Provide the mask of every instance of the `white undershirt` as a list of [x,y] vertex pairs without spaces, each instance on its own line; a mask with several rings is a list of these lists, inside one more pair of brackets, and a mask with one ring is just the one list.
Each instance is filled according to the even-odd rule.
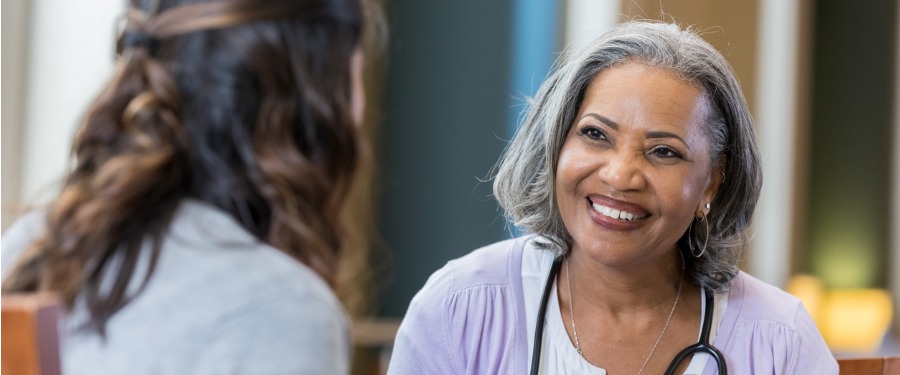
[[[606,375],[606,370],[595,366],[578,354],[566,331],[560,312],[556,283],[554,282],[547,304],[543,337],[540,370],[540,374],[589,374]],[[526,322],[528,329],[528,361],[530,370],[534,345],[534,331],[544,286],[553,261],[552,252],[537,249],[530,239],[523,252],[522,263],[522,281],[526,311]],[[727,293],[715,295],[713,317],[710,333],[710,343],[714,340],[718,328],[727,305]],[[693,356],[684,375],[700,374],[706,364],[709,354],[700,353]],[[706,298],[702,298],[700,319],[702,328]],[[701,298],[703,292],[701,287]]]

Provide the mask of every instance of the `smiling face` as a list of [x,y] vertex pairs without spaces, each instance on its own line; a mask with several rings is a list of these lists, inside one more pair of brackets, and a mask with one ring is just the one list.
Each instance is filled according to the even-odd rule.
[[669,71],[633,62],[629,62],[606,69],[598,74],[589,85],[575,121],[567,135],[559,156],[555,180],[556,198],[562,219],[573,240],[573,251],[608,264],[635,264],[644,260],[657,259],[675,249],[677,242],[695,216],[708,213],[705,204],[711,201],[719,182],[719,173],[713,173],[708,142],[702,130],[710,105],[700,88],[685,81]]

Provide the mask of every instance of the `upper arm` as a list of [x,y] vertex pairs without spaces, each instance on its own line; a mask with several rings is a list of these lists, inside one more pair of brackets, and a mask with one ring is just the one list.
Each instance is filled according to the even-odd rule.
[[458,270],[459,275],[453,275],[454,263],[434,274],[413,300],[397,334],[388,373],[392,375],[415,374],[503,374],[512,372],[520,360],[516,355],[515,346],[520,343],[516,317],[516,304],[508,285],[488,277],[468,279],[464,276],[471,270]]
[[730,330],[726,330],[728,336],[724,354],[728,359],[729,370],[742,371],[751,368],[757,373],[788,374],[802,373],[831,375],[839,373],[836,362],[814,322],[805,309],[799,299],[779,289],[755,279],[745,274],[741,274],[730,292],[728,310],[722,324],[729,321],[729,315],[733,316],[734,322]]
[[394,342],[388,372],[392,375],[417,374],[457,374],[461,371],[450,353],[448,343],[446,298],[448,294],[449,284],[449,272],[445,269],[435,273],[413,299],[402,321]]
[[795,373],[838,374],[838,366],[834,357],[817,328],[812,318],[801,304],[799,304],[795,314],[794,325],[797,337],[796,344],[793,350],[791,365],[786,373]]

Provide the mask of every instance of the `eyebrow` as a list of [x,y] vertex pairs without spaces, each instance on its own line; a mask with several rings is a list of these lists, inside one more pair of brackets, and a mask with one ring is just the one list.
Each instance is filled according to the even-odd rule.
[[675,139],[679,141],[691,152],[691,148],[682,138],[677,135],[673,133],[660,131],[652,131],[646,133],[647,138],[657,139],[662,138],[668,138]]
[[[646,133],[647,138],[655,139],[668,138],[674,139],[680,142],[690,151],[691,149],[687,142],[679,136],[675,134],[670,132],[658,131],[651,131]],[[582,118],[590,117],[594,118],[608,126],[614,130],[619,131],[619,124],[612,120],[604,116],[594,113],[586,113]]]
[[587,117],[592,117],[605,124],[611,128],[617,131],[619,130],[619,125],[614,121],[604,116],[594,113],[587,113],[581,118],[583,119]]

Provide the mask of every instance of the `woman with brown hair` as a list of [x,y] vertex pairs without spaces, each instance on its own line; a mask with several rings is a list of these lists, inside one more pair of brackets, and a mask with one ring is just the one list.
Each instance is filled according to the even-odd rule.
[[349,372],[350,345],[346,315],[333,292],[338,262],[347,244],[340,214],[357,163],[358,135],[364,101],[361,82],[363,13],[360,0],[227,0],[221,1],[131,0],[117,47],[119,55],[114,76],[87,112],[73,145],[74,168],[67,174],[59,195],[46,209],[23,216],[3,237],[3,293],[49,291],[60,295],[67,309],[62,342],[63,371],[67,374],[283,373],[332,374]]

